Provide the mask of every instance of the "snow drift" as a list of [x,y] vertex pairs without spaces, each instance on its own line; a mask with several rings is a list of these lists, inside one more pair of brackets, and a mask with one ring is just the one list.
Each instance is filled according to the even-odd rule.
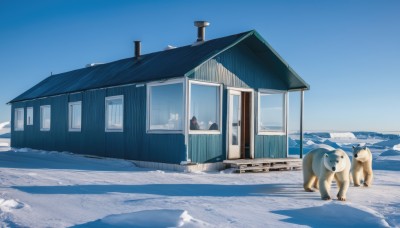
[[346,132],[344,133],[330,133],[330,138],[333,139],[356,139],[356,136],[351,132]]

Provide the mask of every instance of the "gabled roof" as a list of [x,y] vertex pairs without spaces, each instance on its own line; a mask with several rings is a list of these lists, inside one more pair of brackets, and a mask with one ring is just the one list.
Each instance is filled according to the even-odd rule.
[[288,83],[289,90],[294,89],[309,89],[308,84],[303,81],[255,30],[246,32],[207,41],[200,45],[190,45],[168,50],[142,55],[138,61],[134,58],[129,58],[116,61],[91,67],[84,68],[50,76],[9,102],[10,103],[38,98],[82,91],[93,89],[109,87],[178,77],[182,77],[190,73],[207,61],[226,50],[242,42],[246,42],[249,47],[257,51],[256,53],[263,59],[267,60],[266,63],[280,76]]

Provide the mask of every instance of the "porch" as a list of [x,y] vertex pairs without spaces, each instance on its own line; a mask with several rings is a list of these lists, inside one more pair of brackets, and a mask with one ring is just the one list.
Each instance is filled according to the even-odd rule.
[[301,170],[302,166],[302,159],[296,158],[260,158],[258,159],[244,159],[228,160],[224,160],[223,163],[229,168],[233,168],[236,173],[255,172],[283,171],[284,170]]

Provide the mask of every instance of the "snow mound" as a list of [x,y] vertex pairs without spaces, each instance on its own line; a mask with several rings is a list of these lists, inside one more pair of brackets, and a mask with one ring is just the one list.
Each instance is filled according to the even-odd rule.
[[0,198],[0,210],[6,212],[10,212],[14,209],[19,209],[25,206],[24,205],[24,204],[17,201],[13,199],[8,199],[8,200]]
[[344,204],[340,203],[328,203],[321,206],[289,210],[271,211],[274,213],[287,216],[290,218],[282,220],[289,223],[305,225],[312,227],[390,227],[388,223],[385,220],[383,215],[367,207],[355,206],[349,203]]
[[393,150],[395,150],[400,151],[400,144],[396,144],[398,145],[393,146]]
[[390,147],[392,148],[396,147],[397,148],[400,144],[400,139],[391,139],[393,140],[388,140],[379,142],[374,144],[374,146]]
[[289,145],[289,147],[294,147],[298,146],[298,144],[295,139],[293,139],[289,137],[288,141]]
[[158,210],[146,210],[129,213],[110,215],[96,221],[80,225],[75,227],[139,227],[144,228],[149,227],[153,228],[170,227],[204,227],[210,225],[206,223],[195,219],[189,215],[187,211],[183,210],[177,210],[162,209]]
[[400,155],[400,151],[396,150],[387,150],[383,152],[378,156],[398,156]]
[[9,129],[10,127],[10,121],[8,121],[6,122],[0,123],[0,130],[5,129]]
[[307,140],[304,144],[310,146],[316,144],[315,142],[311,140]]
[[347,132],[343,133],[328,133],[330,134],[330,138],[333,139],[356,139],[356,136],[351,132]]

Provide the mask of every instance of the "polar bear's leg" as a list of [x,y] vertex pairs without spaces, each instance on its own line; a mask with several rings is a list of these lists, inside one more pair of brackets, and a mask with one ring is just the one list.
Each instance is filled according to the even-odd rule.
[[314,184],[314,188],[318,190],[319,188],[319,182],[318,178],[315,178]]
[[336,173],[334,177],[335,177],[335,180],[337,184],[338,188],[342,188],[341,187],[342,182],[340,180],[337,176]]
[[346,199],[347,190],[348,190],[350,184],[348,172],[344,171],[343,172],[337,173],[335,174],[335,178],[337,181],[339,187],[339,191],[337,195],[338,199],[338,200],[343,201],[347,200]]
[[352,167],[352,172],[354,184],[354,186],[358,187],[359,185],[360,187],[360,178],[362,170],[362,165],[357,163],[357,164]]
[[369,187],[367,186],[371,186],[372,182],[373,175],[372,168],[372,161],[368,161],[367,163],[366,161],[366,165],[365,163],[363,168],[364,172],[364,186]]
[[304,186],[303,186],[305,190],[305,191],[310,192],[314,192],[314,190],[312,188],[313,183],[314,183],[317,178],[314,174],[310,174],[307,178],[305,176],[304,179]]
[[303,186],[305,191],[309,192],[313,192],[312,186],[316,178],[316,176],[313,170],[312,169],[312,161],[313,157],[310,155],[306,155],[304,159],[303,157],[303,164],[302,162],[303,168]]
[[319,185],[320,189],[321,199],[326,200],[330,200],[331,198],[329,192],[330,192],[331,184],[334,175],[330,174],[325,177],[319,178]]

